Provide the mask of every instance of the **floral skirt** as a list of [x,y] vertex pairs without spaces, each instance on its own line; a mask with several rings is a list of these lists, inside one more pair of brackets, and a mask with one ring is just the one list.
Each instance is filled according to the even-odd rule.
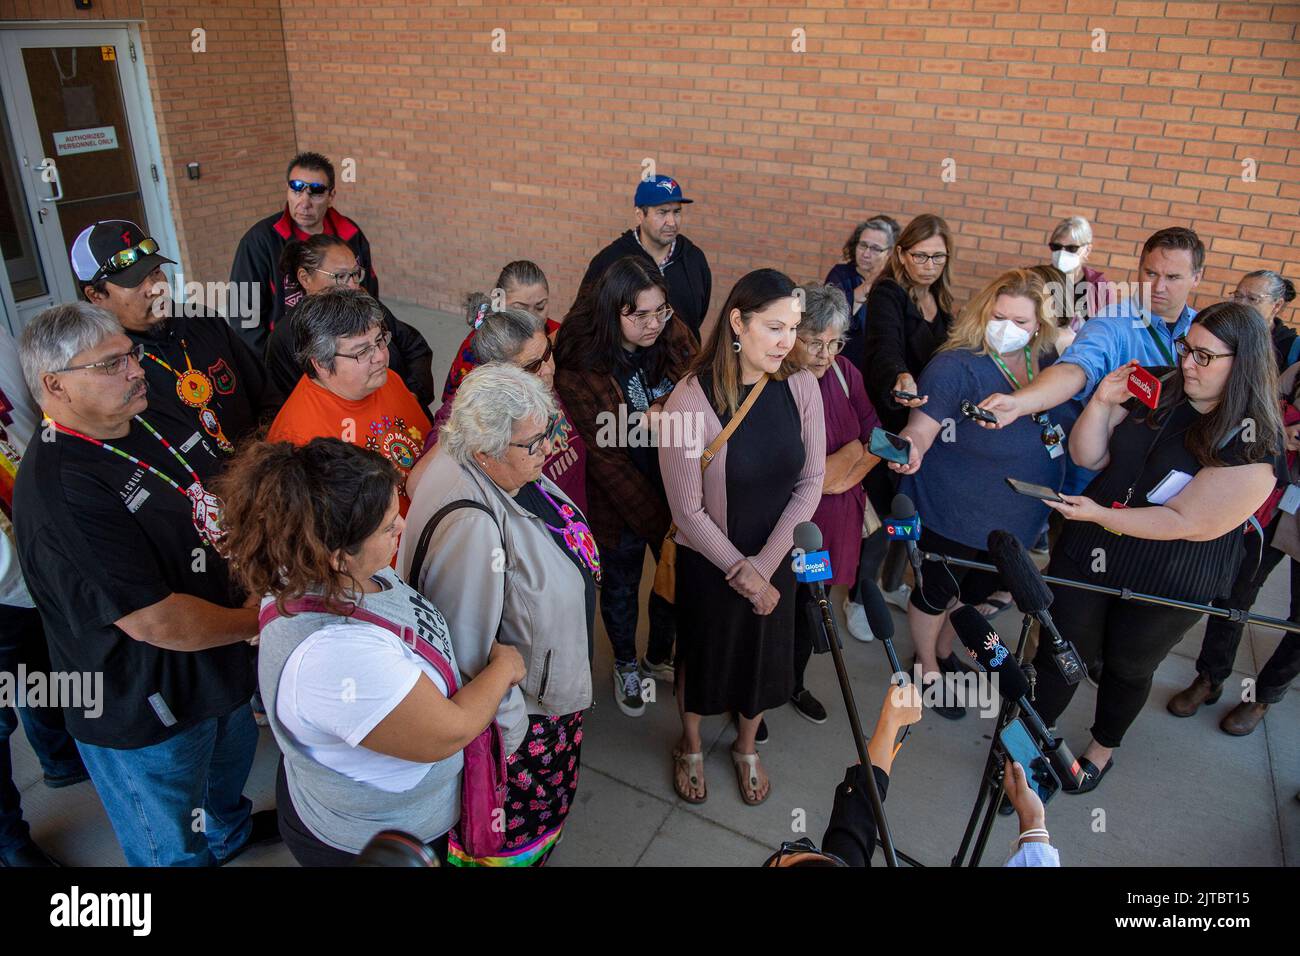
[[584,711],[561,716],[529,715],[529,727],[524,740],[516,751],[507,758],[506,830],[504,847],[496,854],[488,857],[472,857],[464,850],[454,827],[449,836],[448,863],[454,866],[542,866],[558,842],[576,792],[580,763],[580,749]]

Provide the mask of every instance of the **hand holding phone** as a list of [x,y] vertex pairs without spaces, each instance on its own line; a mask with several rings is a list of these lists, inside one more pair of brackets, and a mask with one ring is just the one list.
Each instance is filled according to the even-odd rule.
[[871,432],[868,451],[882,459],[896,464],[907,465],[910,459],[912,445],[909,440],[888,432],[876,426]]
[[928,401],[928,397],[919,395],[916,383],[911,374],[904,372],[897,376],[891,395],[898,404],[904,407],[919,407]]
[[1161,386],[1161,381],[1153,374],[1140,366],[1134,366],[1127,377],[1127,388],[1129,392],[1150,409],[1155,409],[1159,401]]
[[1064,502],[1058,492],[1048,487],[1018,480],[1007,476],[1005,480],[1012,489],[1019,494],[1045,501]]
[[981,408],[968,400],[962,400],[960,407],[961,413],[967,418],[977,422],[982,422],[995,425],[997,424],[997,419],[995,415],[985,409]]

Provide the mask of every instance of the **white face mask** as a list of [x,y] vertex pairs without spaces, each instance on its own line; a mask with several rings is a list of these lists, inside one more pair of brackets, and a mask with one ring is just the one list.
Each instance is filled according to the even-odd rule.
[[1066,250],[1059,250],[1053,253],[1052,261],[1054,266],[1068,275],[1078,268],[1081,264],[1081,258],[1079,254],[1070,252]]
[[988,345],[998,354],[1016,351],[1025,347],[1029,342],[1031,337],[1028,331],[1009,320],[992,320],[986,328],[985,339]]

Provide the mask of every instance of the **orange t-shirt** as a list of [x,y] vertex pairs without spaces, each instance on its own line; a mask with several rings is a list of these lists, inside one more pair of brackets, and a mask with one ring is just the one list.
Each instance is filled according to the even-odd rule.
[[397,374],[390,369],[385,384],[361,401],[350,401],[337,396],[306,375],[301,378],[274,421],[267,436],[268,441],[288,441],[301,446],[318,437],[335,437],[384,456],[396,466],[403,479],[403,485],[399,492],[401,515],[405,516],[409,507],[405,479],[423,447],[425,435],[432,425],[425,411]]

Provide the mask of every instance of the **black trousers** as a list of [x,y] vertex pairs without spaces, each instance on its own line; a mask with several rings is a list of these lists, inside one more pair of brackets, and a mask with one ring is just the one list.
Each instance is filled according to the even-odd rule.
[[[1230,677],[1244,625],[1213,617],[1207,624],[1206,632],[1196,666],[1199,673],[1214,685],[1221,684]],[[1270,704],[1280,702],[1300,670],[1300,634],[1285,631],[1281,641],[1258,675],[1255,690],[1255,701]],[[1252,607],[1272,571],[1286,555],[1270,545],[1278,523],[1275,519],[1267,528],[1262,559],[1257,563],[1254,558],[1255,550],[1249,546],[1229,599],[1219,605],[1247,611]],[[1300,565],[1293,559],[1290,563],[1290,621],[1300,623]]]
[[[1201,615],[1196,612],[1138,603],[1069,587],[1051,585],[1053,594],[1052,615],[1063,637],[1075,644],[1084,661],[1105,661],[1100,678],[1092,736],[1101,745],[1112,749],[1121,745],[1124,735],[1141,711],[1149,695],[1155,670]],[[1053,725],[1070,702],[1078,685],[1068,686],[1060,676],[1051,657],[1049,641],[1041,641],[1034,662],[1037,674],[1035,707],[1046,724]],[[1068,579],[1087,580],[1082,569],[1059,549],[1054,552],[1046,573]]]

